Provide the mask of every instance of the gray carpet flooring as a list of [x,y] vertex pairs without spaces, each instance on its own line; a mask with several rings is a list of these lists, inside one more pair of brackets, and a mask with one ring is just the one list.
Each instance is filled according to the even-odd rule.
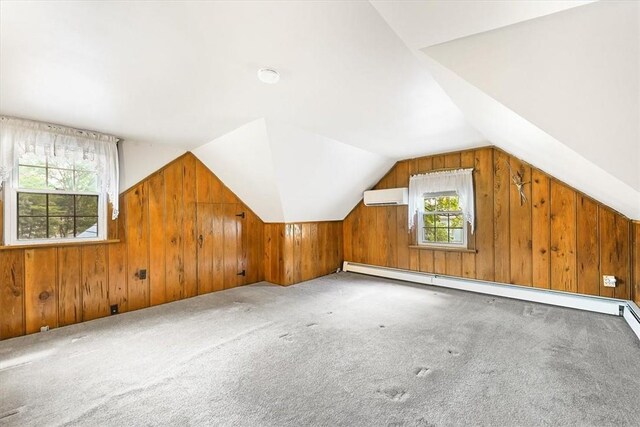
[[333,425],[354,426],[433,426],[466,425],[518,426],[551,425],[640,425],[640,342],[621,318],[357,275],[342,272],[287,288],[262,283],[0,342],[0,424],[12,426],[73,425],[205,425],[272,426]]

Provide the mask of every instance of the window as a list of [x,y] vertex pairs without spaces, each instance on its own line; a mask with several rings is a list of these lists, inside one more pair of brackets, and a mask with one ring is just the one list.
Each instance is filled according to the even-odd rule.
[[466,249],[468,229],[473,234],[475,217],[474,210],[473,169],[460,169],[456,170],[436,171],[428,173],[410,176],[409,188],[408,229],[416,233],[416,241],[419,245],[460,249]]
[[5,245],[32,245],[50,243],[106,240],[107,203],[111,204],[112,220],[118,217],[119,168],[117,144],[118,138],[104,134],[0,115],[0,185],[4,200],[4,216],[3,233]]
[[13,225],[16,229],[15,239],[20,243],[27,243],[48,240],[99,239],[103,236],[105,209],[106,205],[103,201],[99,191],[99,178],[91,163],[86,161],[61,159],[36,155],[30,152],[19,157],[17,168],[17,186],[15,190],[15,216],[17,220]]
[[423,198],[424,208],[424,212],[421,216],[420,226],[418,232],[418,242],[422,245],[455,246],[466,247],[467,241],[467,231],[463,213],[460,207],[459,196],[454,192],[448,192],[446,193],[437,193],[425,194]]

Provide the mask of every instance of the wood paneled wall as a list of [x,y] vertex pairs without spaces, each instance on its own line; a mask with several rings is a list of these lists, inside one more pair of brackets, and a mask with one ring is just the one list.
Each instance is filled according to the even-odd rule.
[[341,220],[331,222],[285,223],[269,223],[264,225],[264,234],[265,254],[264,258],[265,270],[265,280],[282,285],[290,285],[325,275],[335,271],[340,267],[343,259],[343,246],[342,241],[343,233]]
[[[344,219],[344,258],[348,261],[469,278],[626,299],[631,298],[631,220],[593,200],[541,171],[498,149],[488,147],[477,149],[401,161],[377,184],[376,188],[407,187],[411,175],[445,168],[474,167],[476,221],[475,233],[470,235],[472,252],[417,249],[410,246],[415,230],[407,231],[407,207],[366,207],[361,203]],[[524,188],[527,201],[521,205],[518,192],[512,183],[510,170],[521,173],[524,182],[529,182]],[[601,278],[604,274],[617,276],[618,285],[615,289],[603,287]],[[635,286],[639,285],[636,273]]]
[[[164,167],[121,195],[119,220],[109,224],[109,243],[9,249],[0,247],[0,339],[36,332],[43,326],[58,327],[110,315],[110,305],[117,305],[120,313],[189,297],[208,292],[198,288],[196,227],[198,203],[230,203],[243,206],[246,216],[244,220],[241,262],[247,273],[238,284],[246,284],[263,280],[263,224],[219,179],[191,154],[187,153]],[[147,270],[146,278],[141,277],[140,270]]]
[[633,224],[633,234],[632,238],[633,254],[633,273],[634,289],[633,298],[636,304],[640,305],[640,221],[634,221]]

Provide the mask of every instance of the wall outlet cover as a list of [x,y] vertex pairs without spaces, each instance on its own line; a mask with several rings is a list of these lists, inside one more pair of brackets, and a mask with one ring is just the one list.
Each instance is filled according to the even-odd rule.
[[616,277],[611,275],[603,275],[603,283],[605,287],[615,287],[616,285]]
[[48,326],[43,326],[40,328],[40,332],[44,332],[49,331],[49,326],[47,325]]

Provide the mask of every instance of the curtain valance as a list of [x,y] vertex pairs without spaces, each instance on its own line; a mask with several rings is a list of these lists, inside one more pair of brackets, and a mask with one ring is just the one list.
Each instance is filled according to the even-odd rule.
[[423,198],[425,194],[454,191],[459,197],[459,204],[465,219],[471,226],[472,234],[474,230],[474,212],[473,179],[472,175],[473,169],[458,169],[460,170],[442,171],[411,176],[409,183],[409,200],[408,219],[409,229],[413,228],[416,215],[424,214],[424,207]]
[[46,123],[4,116],[0,116],[0,186],[10,180],[12,171],[18,160],[23,154],[32,153],[49,158],[61,158],[71,161],[80,160],[91,163],[100,177],[100,191],[108,195],[108,199],[113,208],[113,219],[117,218],[118,214],[119,170],[117,147],[118,138],[92,131],[82,130]]

